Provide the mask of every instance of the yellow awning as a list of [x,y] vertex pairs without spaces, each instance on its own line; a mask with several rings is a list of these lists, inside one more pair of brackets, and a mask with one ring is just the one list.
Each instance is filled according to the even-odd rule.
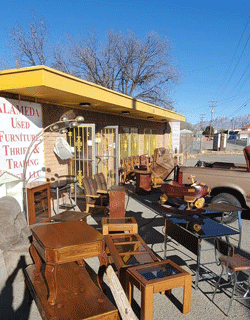
[[[168,110],[152,104],[137,100],[123,94],[75,77],[45,66],[36,66],[34,67],[6,70],[0,71],[0,93],[5,92],[33,98],[35,98],[37,102],[55,104],[64,106],[82,108],[93,111],[126,116],[141,119],[147,119],[153,121],[185,121],[185,116],[173,111]],[[81,107],[79,103],[90,103],[90,106]]]

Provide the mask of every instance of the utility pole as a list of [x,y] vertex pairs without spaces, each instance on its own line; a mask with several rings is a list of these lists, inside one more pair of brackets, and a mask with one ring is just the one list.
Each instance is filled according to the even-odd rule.
[[211,140],[212,131],[212,127],[213,117],[214,108],[217,106],[215,105],[217,101],[210,101],[211,105],[210,104],[211,112],[211,116],[210,129],[210,133],[209,136]]
[[203,127],[203,123],[205,114],[200,114],[200,118],[201,130]]

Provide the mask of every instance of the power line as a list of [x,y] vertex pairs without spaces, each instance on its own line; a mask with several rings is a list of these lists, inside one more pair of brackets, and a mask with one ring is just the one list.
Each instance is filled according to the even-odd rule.
[[214,108],[217,106],[214,104],[218,102],[216,101],[209,101],[211,102],[208,102],[212,104],[209,106],[211,109],[211,115],[210,130],[210,138],[212,134],[212,128],[213,116]]
[[204,125],[203,122],[204,124],[204,118],[205,114],[200,114],[200,118],[201,128],[202,129]]
[[240,57],[239,57],[237,62],[226,83],[226,81],[225,81],[228,75],[230,68],[231,70],[232,65],[237,53],[246,30],[249,23],[249,20],[250,16],[248,16],[248,18],[242,33],[239,41],[232,58],[230,62],[224,77],[224,81],[223,79],[224,84],[220,89],[220,91],[218,87],[217,92],[218,92],[217,97],[221,96],[222,92],[226,86],[230,81],[232,78],[233,74],[234,74],[239,63],[242,57],[248,43],[250,39],[250,36],[248,36],[247,41],[246,39],[245,45],[241,52]]

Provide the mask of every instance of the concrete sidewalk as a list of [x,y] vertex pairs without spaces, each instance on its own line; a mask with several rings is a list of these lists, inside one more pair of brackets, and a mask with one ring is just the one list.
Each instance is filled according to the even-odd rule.
[[[199,319],[207,320],[212,319],[250,319],[250,307],[249,300],[240,302],[234,300],[229,317],[224,314],[228,308],[229,298],[225,293],[218,293],[215,297],[214,304],[211,300],[212,294],[214,290],[214,279],[200,281],[198,290],[194,289],[195,272],[196,264],[196,256],[175,241],[171,241],[168,245],[167,257],[171,259],[192,274],[193,278],[191,308],[191,312],[187,314],[182,314],[182,302],[183,292],[182,288],[177,288],[172,291],[173,295],[170,298],[165,295],[158,294],[154,294],[153,320],[170,319],[184,319],[188,320]],[[126,216],[133,216],[137,219],[139,227],[139,233],[150,248],[163,258],[164,226],[164,218],[160,216],[157,208],[152,205],[153,201],[158,200],[160,194],[155,191],[147,195],[139,196],[129,192],[126,198]],[[34,302],[32,304],[30,309],[25,299],[23,282],[16,283],[15,279],[8,279],[6,284],[6,275],[1,274],[1,293],[0,297],[1,304],[0,319],[6,320],[9,319],[40,320],[41,317]],[[249,253],[249,240],[247,235],[250,225],[250,220],[243,220],[243,230],[242,249]],[[88,223],[100,231],[101,225],[101,216],[95,216],[95,219],[88,216]],[[137,316],[139,316],[140,296],[140,292],[135,288],[135,300],[133,304]],[[202,262],[214,260],[214,251],[211,250],[202,255]],[[90,266],[97,272],[99,264],[98,258],[87,259]],[[215,265],[208,265],[208,273],[214,275],[220,273],[220,268]],[[206,249],[213,249],[213,245],[203,240]],[[0,268],[3,270],[2,260],[0,255]]]

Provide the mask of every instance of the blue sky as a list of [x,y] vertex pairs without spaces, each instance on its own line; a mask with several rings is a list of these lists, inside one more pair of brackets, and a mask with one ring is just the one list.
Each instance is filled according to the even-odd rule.
[[165,1],[161,0],[155,1],[124,1],[120,0],[112,1],[108,0],[76,1],[24,1],[0,1],[1,8],[0,31],[0,57],[9,57],[7,61],[10,67],[14,67],[15,63],[11,59],[7,46],[8,39],[7,32],[18,22],[25,28],[31,20],[34,13],[40,18],[45,18],[47,23],[50,27],[50,37],[54,43],[64,38],[67,33],[74,35],[78,34],[87,27],[91,30],[95,28],[100,38],[104,38],[107,31],[111,30],[125,32],[132,29],[138,37],[142,38],[151,31],[155,31],[160,35],[169,39],[173,48],[172,52],[173,60],[178,68],[181,75],[180,81],[171,94],[176,111],[185,115],[188,122],[195,123],[199,122],[202,116],[204,120],[211,120],[211,104],[215,105],[213,117],[226,116],[230,118],[250,114],[250,2],[245,0],[241,2],[235,0],[231,1]]

